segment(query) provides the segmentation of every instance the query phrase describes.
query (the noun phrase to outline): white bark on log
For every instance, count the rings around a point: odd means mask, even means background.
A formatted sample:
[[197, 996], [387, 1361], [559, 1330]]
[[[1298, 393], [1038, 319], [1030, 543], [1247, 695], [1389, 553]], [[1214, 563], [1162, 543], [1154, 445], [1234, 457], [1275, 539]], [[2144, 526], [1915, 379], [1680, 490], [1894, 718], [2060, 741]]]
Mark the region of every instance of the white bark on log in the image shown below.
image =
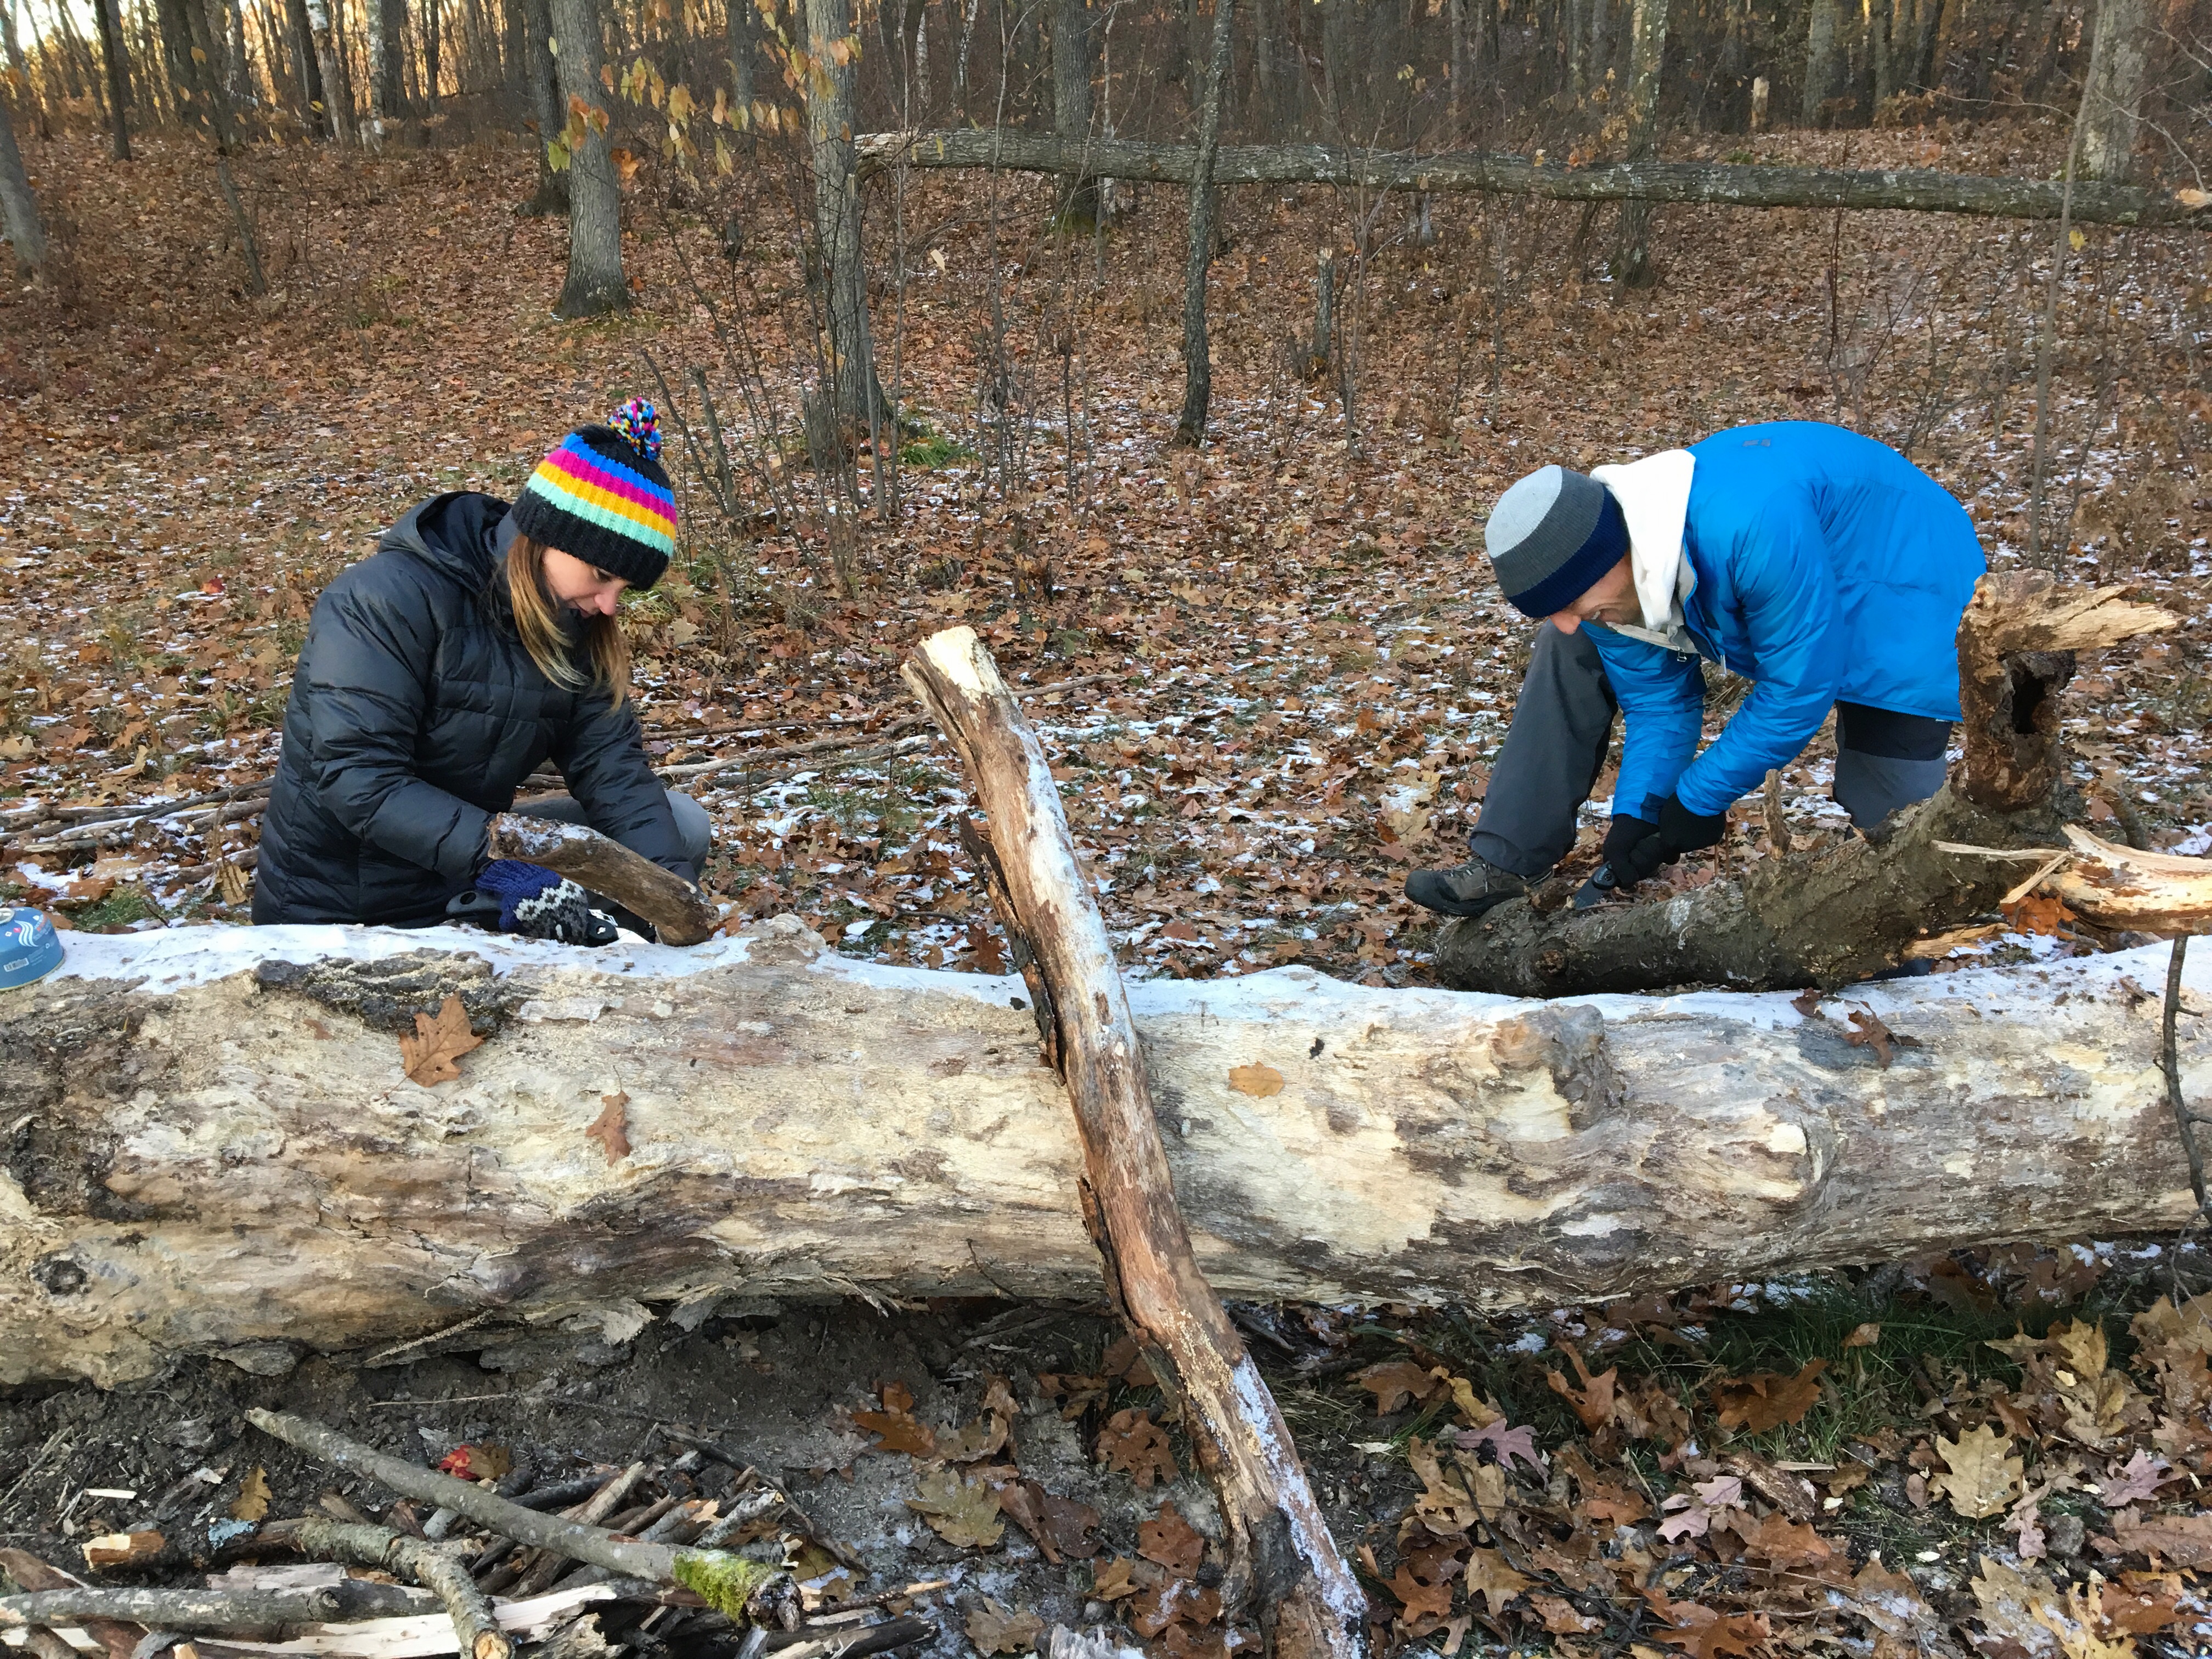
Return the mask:
[[[1273, 1396], [1198, 1263], [1174, 1188], [1139, 1039], [1104, 924], [1083, 872], [1048, 759], [988, 651], [964, 625], [933, 635], [902, 670], [959, 754], [989, 828], [968, 837], [987, 866], [986, 880], [1037, 1006], [1045, 1059], [1063, 1076], [1085, 1153], [1081, 1210], [1102, 1257], [1109, 1297], [1175, 1399], [1218, 1501], [1229, 1541], [1223, 1601], [1233, 1620], [1256, 1613], [1269, 1651], [1279, 1659], [1351, 1659], [1362, 1653], [1368, 1603], [1330, 1534]], [[1231, 0], [1216, 0], [1213, 106], [1225, 53]]]
[[[110, 1384], [155, 1375], [169, 1354], [274, 1339], [334, 1351], [432, 1334], [490, 1309], [542, 1328], [583, 1314], [620, 1333], [651, 1304], [717, 1295], [1098, 1297], [1101, 1269], [1074, 1200], [1083, 1159], [1059, 1079], [1043, 1067], [1019, 980], [881, 967], [837, 957], [793, 922], [695, 947], [580, 950], [449, 929], [210, 927], [70, 939], [64, 973], [0, 1000], [0, 1382], [82, 1376]], [[1229, 981], [1137, 982], [1129, 994], [1179, 1199], [1204, 1273], [1225, 1296], [1540, 1305], [1986, 1242], [2178, 1228], [2194, 1213], [2157, 1063], [2160, 947], [2105, 957], [1857, 988], [1848, 997], [1911, 1039], [1887, 1069], [1848, 1042], [1842, 1004], [1807, 1022], [1783, 994], [1597, 997], [1548, 1004], [1439, 991], [1370, 991], [1293, 968]], [[489, 1037], [435, 1088], [405, 1080], [395, 1034], [455, 990]], [[2179, 1059], [2191, 1099], [2212, 1096], [2212, 1036], [2185, 1017]], [[611, 1093], [627, 1093], [629, 1155], [614, 1161], [584, 1133]], [[1239, 1091], [1230, 1072], [1251, 1066], [1281, 1074], [1279, 1093]], [[2212, 961], [2191, 962], [2192, 1007], [2212, 994]]]

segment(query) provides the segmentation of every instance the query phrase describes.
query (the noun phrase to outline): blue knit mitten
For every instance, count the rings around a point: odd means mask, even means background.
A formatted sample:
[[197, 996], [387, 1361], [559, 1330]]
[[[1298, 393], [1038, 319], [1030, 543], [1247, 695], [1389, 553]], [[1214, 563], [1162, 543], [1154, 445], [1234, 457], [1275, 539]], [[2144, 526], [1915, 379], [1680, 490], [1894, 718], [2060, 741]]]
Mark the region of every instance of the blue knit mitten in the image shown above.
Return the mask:
[[498, 925], [501, 930], [575, 945], [600, 945], [611, 942], [616, 931], [612, 923], [592, 911], [585, 890], [549, 869], [517, 860], [496, 860], [487, 863], [476, 879], [478, 890], [498, 899], [500, 908]]

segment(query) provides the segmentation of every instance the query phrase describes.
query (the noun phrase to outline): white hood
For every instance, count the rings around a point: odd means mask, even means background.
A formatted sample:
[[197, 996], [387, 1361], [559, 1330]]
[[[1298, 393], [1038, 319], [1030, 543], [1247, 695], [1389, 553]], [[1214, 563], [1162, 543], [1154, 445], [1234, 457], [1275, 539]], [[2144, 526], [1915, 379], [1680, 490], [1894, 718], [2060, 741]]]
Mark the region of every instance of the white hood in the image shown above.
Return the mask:
[[1695, 650], [1683, 627], [1682, 601], [1691, 591], [1694, 577], [1683, 550], [1684, 527], [1696, 459], [1687, 450], [1674, 448], [1626, 464], [1595, 467], [1589, 475], [1605, 485], [1621, 507], [1630, 540], [1632, 570], [1644, 623], [1643, 628], [1615, 625], [1615, 631], [1680, 652]]

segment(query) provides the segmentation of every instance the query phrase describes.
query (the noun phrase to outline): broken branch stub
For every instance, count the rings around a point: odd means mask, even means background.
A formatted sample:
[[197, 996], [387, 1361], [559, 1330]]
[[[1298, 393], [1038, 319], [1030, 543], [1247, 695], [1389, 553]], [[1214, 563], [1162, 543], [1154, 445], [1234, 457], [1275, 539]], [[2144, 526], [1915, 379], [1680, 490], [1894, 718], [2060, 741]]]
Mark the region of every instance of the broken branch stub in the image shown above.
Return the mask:
[[2067, 588], [2045, 572], [1989, 574], [1981, 579], [1956, 630], [1965, 755], [1962, 791], [1975, 805], [1992, 811], [2014, 813], [2046, 802], [2059, 777], [2060, 696], [2075, 670], [2075, 654], [2176, 626], [2179, 618], [2159, 608], [2125, 601], [2126, 587]]
[[664, 943], [677, 945], [696, 945], [709, 937], [720, 920], [714, 907], [699, 890], [680, 877], [586, 826], [501, 814], [490, 819], [487, 844], [489, 857], [520, 860], [547, 868], [629, 909], [652, 924]]
[[1085, 1170], [1080, 1188], [1086, 1223], [1103, 1259], [1108, 1291], [1162, 1380], [1181, 1397], [1192, 1439], [1218, 1498], [1229, 1541], [1230, 1574], [1224, 1601], [1252, 1608], [1284, 1659], [1321, 1659], [1362, 1653], [1365, 1599], [1332, 1540], [1274, 1401], [1198, 1264], [1176, 1197], [1151, 1098], [1142, 1050], [1102, 918], [1085, 879], [1047, 759], [985, 647], [963, 626], [932, 635], [901, 670], [957, 750], [989, 824], [985, 872], [1005, 923], [1030, 957], [1024, 974], [1049, 1019], [1045, 1047], [1058, 1066], [1077, 1120]]

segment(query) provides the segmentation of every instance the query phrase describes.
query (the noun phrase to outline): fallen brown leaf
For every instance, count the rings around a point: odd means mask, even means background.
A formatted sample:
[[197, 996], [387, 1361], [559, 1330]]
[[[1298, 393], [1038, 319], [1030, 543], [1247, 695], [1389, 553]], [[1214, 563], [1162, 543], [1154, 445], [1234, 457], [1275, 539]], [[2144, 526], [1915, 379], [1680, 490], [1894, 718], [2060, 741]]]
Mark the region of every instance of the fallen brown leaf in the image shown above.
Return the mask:
[[1957, 1514], [1970, 1519], [1984, 1519], [2002, 1511], [2017, 1491], [2024, 1465], [2021, 1457], [2011, 1455], [2012, 1440], [1984, 1425], [1965, 1432], [1955, 1441], [1937, 1437], [1934, 1444], [1949, 1470], [1929, 1474], [1929, 1489], [1942, 1492]]
[[1231, 1068], [1228, 1076], [1231, 1087], [1238, 1092], [1257, 1097], [1267, 1097], [1279, 1093], [1285, 1085], [1284, 1075], [1273, 1067], [1255, 1063]]
[[603, 1110], [584, 1133], [585, 1138], [600, 1143], [610, 1165], [629, 1156], [631, 1149], [627, 1134], [627, 1093], [619, 1092], [602, 1096]]
[[264, 1468], [256, 1464], [242, 1481], [239, 1494], [229, 1507], [229, 1514], [233, 1519], [258, 1523], [265, 1517], [271, 1500], [271, 1492]]
[[968, 1480], [952, 1468], [940, 1468], [924, 1471], [918, 1483], [916, 1496], [904, 1501], [948, 1542], [963, 1548], [992, 1548], [1000, 1542], [1004, 1531], [998, 1498], [986, 1481]]
[[1164, 1503], [1155, 1516], [1138, 1526], [1138, 1554], [1156, 1562], [1176, 1577], [1190, 1577], [1197, 1572], [1204, 1557], [1205, 1539], [1179, 1512], [1172, 1501]]
[[1033, 1649], [1044, 1628], [1043, 1620], [1032, 1612], [1010, 1610], [987, 1595], [968, 1615], [963, 1626], [970, 1641], [985, 1655], [1021, 1652]]
[[1180, 1473], [1165, 1431], [1152, 1421], [1148, 1411], [1130, 1407], [1115, 1414], [1100, 1431], [1096, 1445], [1097, 1457], [1109, 1468], [1130, 1474], [1139, 1488], [1147, 1488], [1157, 1481], [1172, 1481]]
[[1719, 1409], [1719, 1424], [1724, 1429], [1741, 1429], [1755, 1434], [1800, 1421], [1820, 1397], [1819, 1379], [1828, 1362], [1816, 1358], [1792, 1376], [1764, 1372], [1716, 1383], [1711, 1393]]
[[457, 1058], [481, 1045], [483, 1040], [471, 1032], [467, 1014], [459, 995], [448, 994], [434, 1019], [419, 1012], [415, 1014], [416, 1034], [411, 1037], [403, 1033], [398, 1038], [406, 1077], [424, 1086], [459, 1078]]

